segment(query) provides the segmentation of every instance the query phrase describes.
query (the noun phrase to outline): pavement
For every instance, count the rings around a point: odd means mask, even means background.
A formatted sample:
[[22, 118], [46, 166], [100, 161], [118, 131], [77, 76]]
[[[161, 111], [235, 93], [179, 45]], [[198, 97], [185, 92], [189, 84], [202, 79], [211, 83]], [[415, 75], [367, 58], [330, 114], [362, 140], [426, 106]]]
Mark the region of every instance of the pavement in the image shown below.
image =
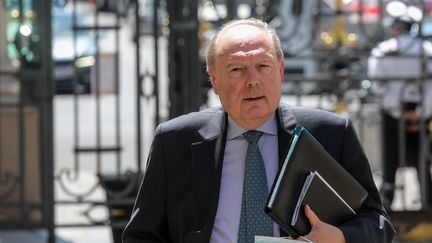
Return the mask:
[[[111, 232], [109, 227], [88, 227], [84, 228], [70, 228], [66, 229], [56, 228], [56, 243], [109, 243], [113, 242]], [[48, 238], [48, 234], [47, 230], [43, 229], [36, 229], [34, 230], [4, 230], [0, 231], [0, 243], [47, 243]]]
[[[22, 230], [12, 230], [8, 231], [0, 231], [0, 243], [46, 243], [48, 238], [48, 234], [46, 230], [30, 230], [26, 231]], [[71, 241], [65, 240], [59, 237], [56, 238], [56, 243], [73, 243], [73, 241]]]

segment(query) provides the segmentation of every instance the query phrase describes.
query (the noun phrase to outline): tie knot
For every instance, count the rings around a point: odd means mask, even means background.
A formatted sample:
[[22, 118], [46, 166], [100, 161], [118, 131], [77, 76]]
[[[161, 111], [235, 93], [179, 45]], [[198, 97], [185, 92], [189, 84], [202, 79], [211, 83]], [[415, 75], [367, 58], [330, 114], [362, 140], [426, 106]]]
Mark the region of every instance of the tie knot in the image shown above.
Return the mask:
[[259, 131], [253, 130], [249, 130], [251, 131], [248, 131], [244, 133], [243, 134], [243, 135], [250, 145], [251, 144], [257, 143], [263, 133]]

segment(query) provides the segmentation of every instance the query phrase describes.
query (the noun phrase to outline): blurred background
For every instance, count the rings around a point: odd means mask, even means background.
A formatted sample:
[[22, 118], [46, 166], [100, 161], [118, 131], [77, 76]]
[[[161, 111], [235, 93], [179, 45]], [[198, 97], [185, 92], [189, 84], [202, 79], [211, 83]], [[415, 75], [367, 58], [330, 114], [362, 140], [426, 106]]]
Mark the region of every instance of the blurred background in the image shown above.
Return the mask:
[[[408, 16], [412, 24], [409, 33], [427, 46], [432, 38], [432, 0], [403, 1], [385, 0], [107, 0], [0, 0], [0, 243], [53, 242], [85, 243], [120, 242], [121, 233], [129, 218], [145, 166], [155, 127], [161, 122], [185, 113], [219, 105], [218, 99], [213, 92], [205, 70], [205, 50], [211, 37], [220, 26], [231, 19], [255, 17], [267, 21], [279, 34], [285, 55], [285, 79], [282, 99], [292, 104], [323, 109], [351, 117], [368, 156], [376, 183], [383, 193], [394, 192], [394, 199], [386, 206], [398, 231], [397, 242], [432, 242], [432, 214], [430, 174], [432, 124], [428, 104], [432, 104], [429, 65], [432, 54], [426, 46], [415, 55], [406, 56], [400, 51], [373, 57], [377, 59], [390, 57], [390, 74], [376, 75], [371, 73], [371, 50], [389, 37], [393, 20]], [[412, 121], [401, 115], [397, 119], [396, 139], [383, 135], [386, 85], [395, 80], [402, 82], [401, 93], [413, 85], [417, 87], [414, 100], [417, 117], [415, 143], [407, 139], [407, 133]], [[398, 155], [395, 161], [395, 184], [388, 187], [383, 182], [383, 174], [390, 173], [383, 164], [384, 156], [389, 150]], [[411, 74], [400, 70], [407, 58], [414, 60], [414, 68], [418, 71]], [[398, 104], [408, 103], [399, 95], [395, 99]], [[404, 114], [404, 107], [391, 110]]]

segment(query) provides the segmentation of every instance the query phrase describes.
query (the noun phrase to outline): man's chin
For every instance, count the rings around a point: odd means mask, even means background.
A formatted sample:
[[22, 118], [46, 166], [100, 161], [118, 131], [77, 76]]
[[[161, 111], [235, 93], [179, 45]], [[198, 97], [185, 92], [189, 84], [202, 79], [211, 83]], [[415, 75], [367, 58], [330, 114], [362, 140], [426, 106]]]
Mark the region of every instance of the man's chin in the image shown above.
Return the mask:
[[266, 112], [262, 112], [262, 109], [261, 111], [262, 113], [255, 114], [251, 116], [252, 115], [244, 116], [244, 119], [242, 119], [242, 120], [244, 124], [242, 126], [250, 130], [250, 129], [254, 129], [260, 126], [266, 122], [266, 121], [273, 115]]

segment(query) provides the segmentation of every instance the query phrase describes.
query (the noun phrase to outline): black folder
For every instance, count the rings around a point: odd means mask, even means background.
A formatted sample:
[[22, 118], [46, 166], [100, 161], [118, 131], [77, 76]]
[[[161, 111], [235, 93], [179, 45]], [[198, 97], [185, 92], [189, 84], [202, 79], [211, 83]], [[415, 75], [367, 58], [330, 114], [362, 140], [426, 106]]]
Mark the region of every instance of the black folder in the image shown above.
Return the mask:
[[339, 225], [343, 223], [348, 219], [356, 215], [356, 213], [334, 189], [316, 170], [308, 175], [304, 183], [300, 194], [297, 201], [296, 206], [292, 215], [291, 224], [292, 228], [301, 235], [307, 234], [311, 228], [309, 221], [304, 212], [304, 208], [307, 203], [322, 221], [334, 225]]
[[304, 127], [300, 127], [294, 131], [289, 151], [282, 166], [279, 170], [269, 195], [265, 209], [265, 212], [284, 230], [293, 237], [297, 237], [303, 235], [294, 229], [291, 224], [293, 213], [306, 178], [310, 172], [317, 171], [345, 201], [354, 211], [358, 210], [367, 197], [367, 192], [358, 181], [341, 166]]

